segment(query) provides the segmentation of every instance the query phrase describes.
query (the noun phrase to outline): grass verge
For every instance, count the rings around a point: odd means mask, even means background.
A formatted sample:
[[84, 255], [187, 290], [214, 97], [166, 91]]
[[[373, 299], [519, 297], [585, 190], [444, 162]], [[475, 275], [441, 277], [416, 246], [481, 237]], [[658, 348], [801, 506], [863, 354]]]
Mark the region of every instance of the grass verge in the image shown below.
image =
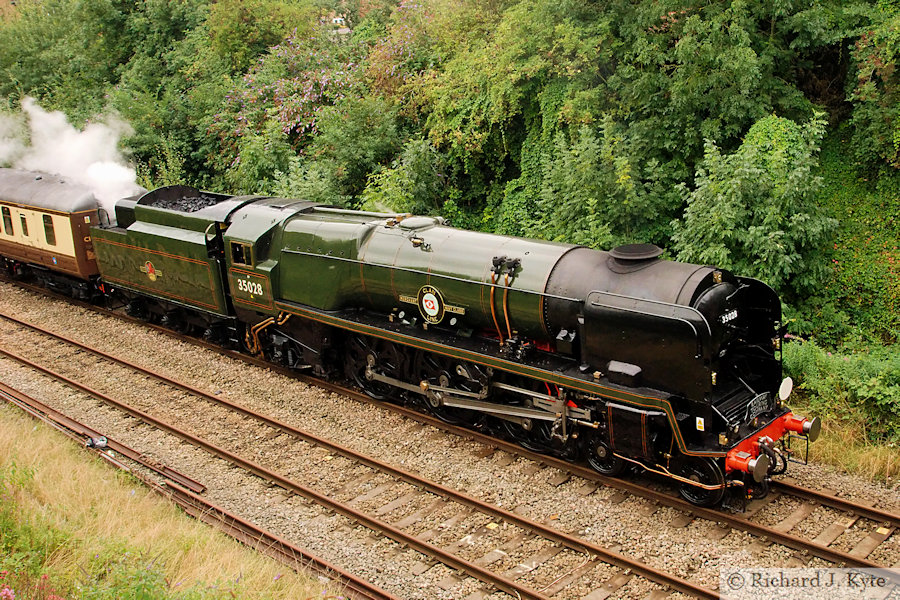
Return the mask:
[[33, 421], [6, 404], [0, 410], [0, 598], [51, 600], [73, 597], [101, 600], [117, 598], [151, 599], [168, 598], [203, 599], [232, 598], [321, 598], [325, 593], [320, 582], [303, 577], [183, 514], [180, 510], [142, 486], [133, 477], [102, 464], [55, 431]]
[[[879, 443], [869, 441], [866, 436], [866, 425], [862, 422], [849, 422], [845, 419], [835, 420], [829, 415], [819, 415], [823, 421], [823, 429], [820, 438], [810, 445], [810, 462], [831, 465], [847, 472], [859, 475], [868, 479], [889, 484], [895, 482], [900, 475], [900, 455], [896, 442]], [[798, 402], [794, 402], [792, 406], [798, 414], [815, 414], [806, 399], [802, 399]]]
[[870, 348], [866, 351], [848, 352], [829, 351], [812, 341], [793, 340], [785, 344], [783, 356], [785, 371], [799, 384], [791, 403], [798, 413], [819, 416], [823, 422], [823, 436], [810, 446], [811, 458], [817, 462], [828, 463], [870, 479], [883, 481], [900, 476], [900, 455], [897, 448], [900, 443], [900, 354], [895, 346]]

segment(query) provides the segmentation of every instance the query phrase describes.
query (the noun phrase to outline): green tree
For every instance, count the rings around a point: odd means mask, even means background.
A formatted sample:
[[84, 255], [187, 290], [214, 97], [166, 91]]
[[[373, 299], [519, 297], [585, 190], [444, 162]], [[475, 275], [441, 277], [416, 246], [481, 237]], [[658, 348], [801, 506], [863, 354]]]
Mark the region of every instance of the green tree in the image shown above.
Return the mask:
[[900, 8], [883, 1], [882, 14], [883, 20], [879, 25], [864, 33], [856, 42], [853, 49], [856, 76], [847, 98], [855, 105], [850, 121], [854, 128], [853, 149], [856, 156], [870, 165], [876, 165], [884, 161], [896, 169], [900, 169], [900, 74], [897, 70], [897, 65], [900, 60]]
[[214, 144], [216, 139], [207, 134], [207, 115], [214, 114], [227, 92], [227, 65], [210, 50], [205, 22], [208, 14], [205, 0], [143, 0], [127, 18], [127, 28], [135, 39], [144, 41], [136, 45], [134, 55], [119, 71], [119, 79], [109, 98], [109, 103], [133, 126], [134, 134], [126, 141], [148, 184], [171, 182], [178, 177], [185, 181], [208, 187], [213, 179], [209, 156], [221, 154]]
[[352, 198], [342, 195], [332, 174], [324, 163], [313, 161], [306, 163], [299, 156], [292, 156], [288, 161], [288, 168], [286, 172], [279, 171], [275, 173], [274, 194], [280, 197], [301, 199], [328, 205], [348, 206], [352, 205]]
[[643, 196], [635, 187], [627, 152], [621, 145], [622, 140], [614, 134], [612, 120], [605, 120], [599, 138], [592, 128], [585, 126], [578, 133], [574, 141], [570, 143], [562, 133], [556, 135], [554, 155], [547, 159], [544, 171], [544, 182], [538, 207], [538, 218], [533, 224], [530, 232], [544, 238], [580, 244], [595, 248], [608, 247], [618, 241], [633, 241], [635, 226], [646, 218], [642, 214]]
[[211, 4], [208, 24], [211, 37], [212, 48], [229, 63], [234, 72], [244, 72], [254, 59], [267, 51], [269, 47], [277, 45], [293, 32], [296, 37], [303, 37], [311, 33], [318, 13], [317, 8], [311, 3], [286, 0], [219, 0]]
[[244, 77], [233, 83], [222, 109], [211, 116], [210, 131], [218, 137], [225, 146], [234, 146], [240, 136], [264, 131], [269, 121], [276, 121], [289, 137], [292, 145], [298, 150], [306, 146], [318, 131], [318, 120], [323, 109], [350, 95], [357, 96], [363, 95], [364, 90], [359, 89], [356, 75], [358, 62], [353, 55], [354, 48], [340, 40], [329, 37], [327, 29], [322, 28], [313, 36], [299, 36], [292, 34], [281, 44], [270, 49]]
[[357, 198], [365, 188], [368, 177], [390, 163], [403, 146], [394, 108], [383, 99], [367, 98], [347, 98], [330, 107], [322, 109], [318, 122], [318, 134], [306, 150], [307, 156], [318, 164], [318, 168], [329, 174], [341, 196]]
[[0, 95], [17, 99], [27, 95], [38, 99], [42, 107], [52, 110], [61, 110], [78, 122], [98, 114], [104, 107], [105, 94], [116, 79], [116, 68], [129, 58], [133, 42], [128, 39], [125, 23], [131, 3], [113, 0], [23, 0], [16, 6], [16, 15], [0, 25]]
[[821, 185], [821, 179], [813, 174], [817, 161], [816, 155], [825, 129], [825, 119], [820, 114], [804, 125], [773, 115], [764, 118], [753, 125], [738, 150], [730, 155], [722, 153], [715, 143], [707, 141], [705, 157], [696, 175], [696, 186], [693, 190], [683, 187], [687, 207], [683, 220], [673, 223], [675, 248], [679, 260], [719, 266], [743, 275], [759, 278], [782, 292], [789, 298], [800, 298], [821, 283], [826, 273], [825, 249], [837, 225], [835, 220], [825, 215], [815, 202], [815, 194]]
[[225, 175], [230, 190], [237, 193], [254, 194], [265, 194], [271, 192], [280, 174], [288, 170], [293, 153], [286, 136], [276, 122], [271, 121], [265, 131], [259, 134], [251, 134], [241, 138], [238, 147], [240, 153]]
[[410, 212], [416, 214], [439, 214], [442, 209], [446, 178], [446, 165], [444, 159], [428, 141], [415, 139], [407, 142], [399, 159], [393, 162], [392, 167], [372, 174], [362, 196], [362, 209], [367, 210], [402, 212]]

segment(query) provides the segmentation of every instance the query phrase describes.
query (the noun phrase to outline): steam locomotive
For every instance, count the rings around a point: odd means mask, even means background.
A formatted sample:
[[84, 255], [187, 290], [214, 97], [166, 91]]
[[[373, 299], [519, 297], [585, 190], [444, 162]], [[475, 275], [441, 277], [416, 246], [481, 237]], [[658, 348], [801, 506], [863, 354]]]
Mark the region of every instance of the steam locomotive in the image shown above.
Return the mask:
[[634, 466], [676, 480], [685, 499], [699, 505], [715, 505], [732, 489], [742, 497], [765, 495], [769, 478], [784, 471], [820, 433], [820, 421], [796, 416], [783, 404], [791, 392], [791, 380], [781, 380], [781, 301], [766, 284], [718, 268], [667, 261], [656, 246], [635, 243], [604, 252], [578, 246], [453, 229], [442, 218], [345, 210], [302, 200], [215, 194], [184, 186], [169, 186], [117, 201], [114, 224], [87, 189], [58, 176], [0, 168], [0, 256], [10, 275], [37, 277], [48, 286], [82, 298], [121, 299], [128, 313], [267, 357], [271, 361], [323, 377], [349, 379], [374, 398], [411, 401], [448, 422], [487, 429], [532, 449], [586, 462], [608, 477]]

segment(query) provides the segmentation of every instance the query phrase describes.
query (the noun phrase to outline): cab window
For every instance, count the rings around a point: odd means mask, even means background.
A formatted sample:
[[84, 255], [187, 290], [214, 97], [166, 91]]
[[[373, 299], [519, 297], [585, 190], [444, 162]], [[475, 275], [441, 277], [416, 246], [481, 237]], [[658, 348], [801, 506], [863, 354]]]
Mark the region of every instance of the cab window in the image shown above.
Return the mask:
[[231, 242], [232, 262], [241, 265], [252, 266], [252, 258], [251, 247], [249, 244], [245, 244], [238, 242]]
[[56, 240], [53, 222], [51, 215], [43, 215], [43, 222], [46, 241], [48, 245], [56, 245]]
[[3, 207], [2, 210], [3, 226], [5, 234], [11, 236], [13, 235], [13, 224], [10, 209], [7, 207]]

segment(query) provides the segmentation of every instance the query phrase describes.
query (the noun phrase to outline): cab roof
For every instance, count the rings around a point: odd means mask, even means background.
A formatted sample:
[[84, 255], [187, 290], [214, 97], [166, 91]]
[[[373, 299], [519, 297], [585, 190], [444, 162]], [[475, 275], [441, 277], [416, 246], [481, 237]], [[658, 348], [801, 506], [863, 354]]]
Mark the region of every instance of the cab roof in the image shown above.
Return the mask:
[[271, 230], [275, 226], [295, 215], [308, 212], [319, 204], [313, 202], [300, 200], [265, 197], [255, 197], [255, 199], [245, 203], [231, 213], [226, 238], [247, 241], [254, 241]]

